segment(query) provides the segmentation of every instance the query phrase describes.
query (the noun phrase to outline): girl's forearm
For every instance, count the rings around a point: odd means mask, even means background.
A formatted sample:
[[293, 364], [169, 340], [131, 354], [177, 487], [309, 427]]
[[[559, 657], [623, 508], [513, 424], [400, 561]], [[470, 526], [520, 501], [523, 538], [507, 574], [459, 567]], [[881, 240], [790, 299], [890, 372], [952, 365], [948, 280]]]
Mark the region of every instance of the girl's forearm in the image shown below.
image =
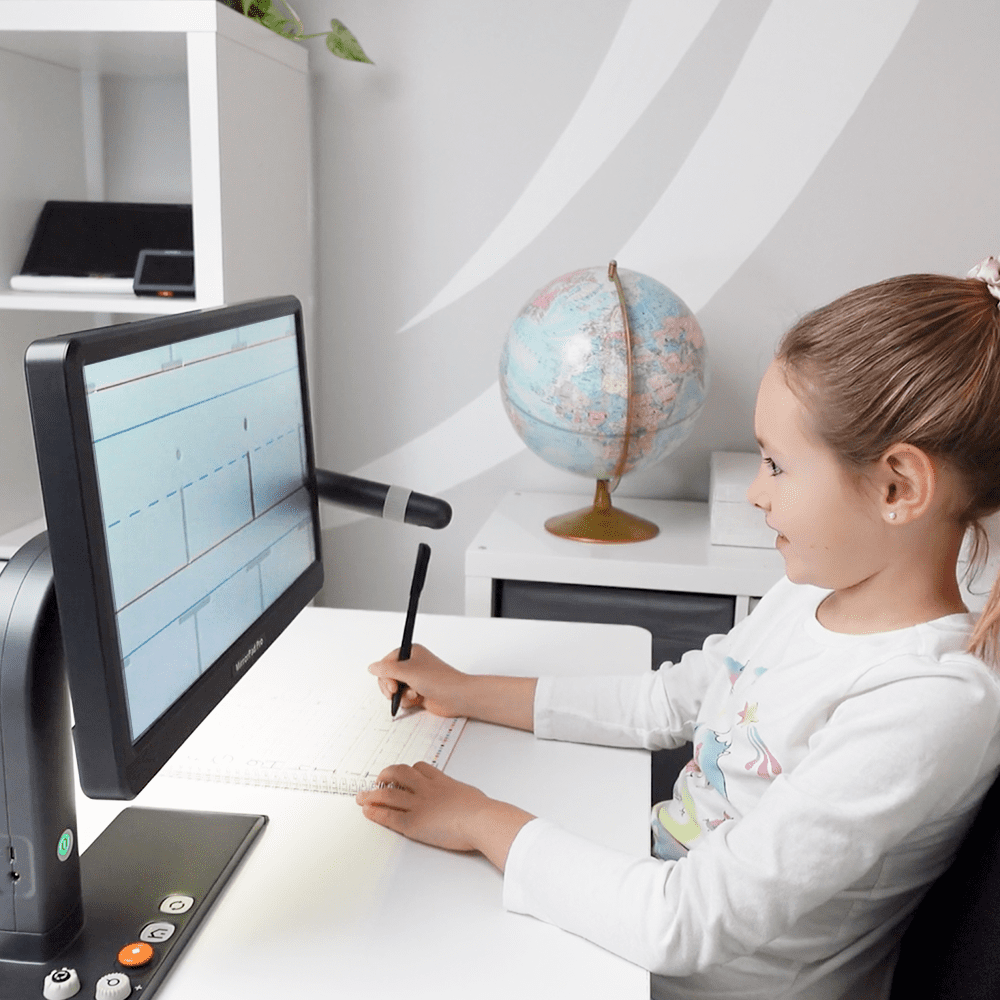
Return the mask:
[[535, 817], [530, 813], [511, 804], [497, 800], [488, 799], [469, 821], [470, 838], [476, 849], [482, 854], [501, 872], [505, 870], [508, 854], [515, 838], [522, 828]]
[[466, 675], [463, 696], [463, 716], [527, 731], [533, 731], [533, 710], [537, 678], [485, 675]]

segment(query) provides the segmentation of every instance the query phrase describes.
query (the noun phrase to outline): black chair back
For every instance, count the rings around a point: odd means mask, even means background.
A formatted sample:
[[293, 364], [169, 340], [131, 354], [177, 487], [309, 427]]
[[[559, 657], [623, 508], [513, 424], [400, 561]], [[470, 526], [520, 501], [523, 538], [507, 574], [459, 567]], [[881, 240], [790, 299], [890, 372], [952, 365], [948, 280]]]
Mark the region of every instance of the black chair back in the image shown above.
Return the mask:
[[1000, 996], [1000, 782], [999, 778], [987, 794], [978, 814], [951, 867], [936, 881], [920, 904], [902, 940], [900, 956], [893, 978], [890, 1000], [997, 1000]]

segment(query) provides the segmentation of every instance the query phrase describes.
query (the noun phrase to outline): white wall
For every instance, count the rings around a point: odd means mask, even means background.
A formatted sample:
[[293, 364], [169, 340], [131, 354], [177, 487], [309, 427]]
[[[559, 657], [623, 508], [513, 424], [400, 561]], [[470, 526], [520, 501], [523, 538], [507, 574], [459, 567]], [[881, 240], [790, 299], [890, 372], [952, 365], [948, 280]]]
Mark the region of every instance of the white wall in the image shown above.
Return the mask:
[[185, 77], [131, 77], [126, 82], [120, 77], [109, 75], [101, 79], [102, 113], [102, 129], [104, 136], [103, 179], [104, 199], [114, 201], [189, 203], [192, 197], [187, 82]]
[[[455, 507], [454, 523], [442, 532], [326, 514], [327, 604], [379, 608], [402, 608], [417, 542], [425, 538], [435, 549], [423, 605], [428, 611], [462, 612], [464, 549], [502, 495], [512, 489], [592, 493], [592, 484], [549, 467], [519, 446], [494, 391], [499, 351], [510, 322], [535, 289], [570, 269], [617, 260], [667, 283], [696, 309], [711, 350], [712, 395], [693, 434], [675, 455], [623, 481], [619, 495], [705, 499], [711, 450], [754, 448], [751, 420], [756, 383], [782, 330], [798, 315], [859, 284], [914, 269], [959, 273], [1000, 246], [1000, 106], [994, 98], [1000, 6], [940, 0], [838, 0], [544, 0], [295, 0], [294, 6], [312, 32], [338, 16], [357, 34], [377, 66], [344, 63], [311, 40], [319, 278], [315, 407], [321, 465], [442, 495]], [[40, 513], [21, 368], [24, 346], [37, 335], [86, 327], [90, 317], [0, 314], [0, 453], [0, 532]], [[145, 191], [121, 188], [118, 156], [140, 155], [127, 140], [137, 111], [105, 80], [102, 90], [110, 155], [101, 168], [109, 197], [145, 197]], [[43, 123], [23, 121], [16, 92], [0, 87], [0, 125], [7, 137]], [[38, 188], [21, 208], [36, 212], [37, 197], [84, 197], [85, 191], [57, 191], [40, 163]], [[17, 170], [18, 144], [0, 142], [0, 187], [5, 165]], [[256, 178], [263, 198], [281, 198], [281, 178]], [[191, 182], [170, 165], [178, 198]], [[184, 129], [181, 100], [177, 117], [163, 128]]]
[[799, 0], [675, 0], [393, 0], [298, 0], [295, 6], [311, 31], [334, 15], [352, 27], [377, 66], [346, 65], [311, 42], [319, 212], [319, 431], [322, 465], [442, 495], [455, 507], [455, 521], [441, 533], [359, 519], [325, 530], [329, 581], [324, 600], [337, 606], [402, 607], [416, 543], [424, 537], [434, 548], [424, 607], [461, 613], [464, 548], [500, 497], [512, 489], [591, 493], [589, 482], [557, 472], [519, 447], [492, 392], [505, 329], [534, 289], [570, 269], [617, 260], [667, 283], [697, 310], [711, 353], [712, 395], [691, 438], [665, 462], [623, 480], [619, 495], [706, 498], [709, 453], [722, 448], [754, 450], [751, 422], [756, 383], [781, 332], [798, 315], [859, 284], [910, 270], [960, 273], [1000, 246], [1000, 106], [993, 100], [1000, 7], [938, 0], [824, 3]]

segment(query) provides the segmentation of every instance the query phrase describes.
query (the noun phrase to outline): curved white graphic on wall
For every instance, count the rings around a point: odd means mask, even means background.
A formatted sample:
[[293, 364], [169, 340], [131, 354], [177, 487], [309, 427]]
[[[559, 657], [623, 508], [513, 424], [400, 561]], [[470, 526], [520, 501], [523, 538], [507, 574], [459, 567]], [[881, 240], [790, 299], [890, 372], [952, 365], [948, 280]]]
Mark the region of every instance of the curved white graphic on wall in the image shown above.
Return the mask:
[[617, 256], [622, 265], [653, 274], [667, 282], [696, 313], [747, 259], [797, 197], [853, 113], [902, 34], [919, 0], [896, 0], [872, 5], [868, 0], [843, 0], [830, 4], [803, 4], [798, 0], [776, 0], [770, 5], [716, 112], [659, 201]]
[[430, 303], [402, 327], [400, 333], [413, 327], [483, 283], [536, 238], [606, 160], [663, 87], [718, 5], [719, 0], [633, 0], [588, 91], [565, 129], [517, 201], [478, 250], [469, 259]]
[[[668, 283], [695, 311], [703, 307], [757, 248], [804, 187], [856, 109], [911, 18], [919, 0], [895, 0], [874, 5], [864, 0], [845, 0], [829, 5], [804, 5], [798, 0], [774, 0], [758, 27], [716, 111], [658, 202], [616, 257], [625, 266], [649, 273]], [[496, 383], [441, 424], [356, 472], [363, 477], [404, 484], [422, 492], [441, 492], [488, 470], [524, 448], [508, 423]], [[336, 523], [358, 519], [350, 514]]]

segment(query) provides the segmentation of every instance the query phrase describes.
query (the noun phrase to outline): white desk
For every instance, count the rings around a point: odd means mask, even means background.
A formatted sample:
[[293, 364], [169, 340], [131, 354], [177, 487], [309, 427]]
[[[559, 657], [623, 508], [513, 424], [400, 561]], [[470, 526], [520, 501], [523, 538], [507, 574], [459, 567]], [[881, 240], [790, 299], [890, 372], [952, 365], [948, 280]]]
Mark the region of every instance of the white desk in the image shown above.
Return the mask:
[[[156, 995], [157, 1000], [196, 1000], [234, 996], [249, 1000], [301, 997], [448, 998], [475, 994], [478, 998], [648, 998], [648, 973], [566, 932], [501, 908], [502, 877], [483, 857], [446, 852], [414, 843], [365, 820], [352, 797], [160, 778], [155, 778], [132, 804], [267, 814], [271, 820]], [[639, 855], [648, 855], [649, 753], [534, 740], [533, 735], [470, 721], [455, 749], [446, 773], [600, 842]], [[509, 674], [641, 672], [649, 668], [650, 634], [631, 627], [434, 616], [420, 616], [414, 639], [468, 672]], [[399, 644], [402, 614], [308, 608], [252, 669], [281, 672], [282, 664], [309, 659], [336, 686]], [[79, 797], [79, 842], [85, 848], [125, 804], [93, 801]]]

